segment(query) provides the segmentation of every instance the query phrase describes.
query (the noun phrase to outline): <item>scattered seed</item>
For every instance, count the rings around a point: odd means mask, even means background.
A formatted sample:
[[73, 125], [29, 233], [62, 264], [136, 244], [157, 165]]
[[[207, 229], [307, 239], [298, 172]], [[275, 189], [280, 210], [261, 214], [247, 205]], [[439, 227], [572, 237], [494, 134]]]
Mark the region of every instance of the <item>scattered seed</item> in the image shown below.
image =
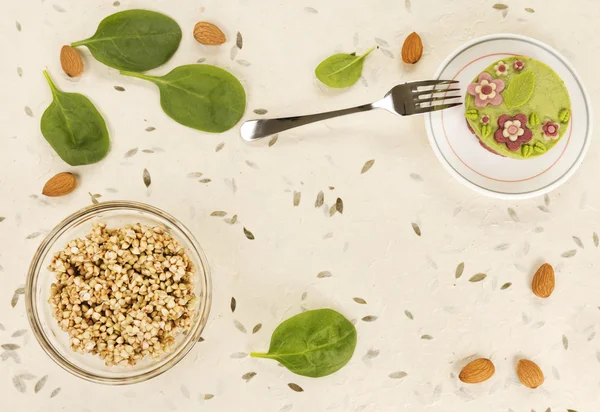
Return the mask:
[[151, 127], [147, 127], [145, 130], [145, 131], [150, 132], [155, 131], [156, 129], [155, 127], [149, 126]]
[[232, 179], [225, 179], [225, 182], [230, 188], [233, 192], [234, 193], [236, 193], [237, 189], [237, 187], [236, 182], [234, 178], [230, 178]]
[[34, 232], [32, 233], [25, 238], [28, 239], [28, 240], [36, 238], [42, 234], [39, 232]]
[[26, 391], [26, 386], [24, 381], [18, 376], [14, 376], [12, 379], [13, 384], [15, 388], [16, 388], [18, 392], [23, 393]]
[[262, 327], [262, 324], [260, 323], [256, 325], [255, 325], [252, 331], [252, 334], [257, 334], [255, 333], [259, 332]]
[[317, 278], [327, 278], [332, 277], [332, 276], [331, 272], [327, 271], [323, 271], [318, 273]]
[[539, 321], [533, 324], [532, 324], [531, 328], [534, 329], [539, 329], [545, 325], [545, 321]]
[[525, 12], [526, 11], [529, 13], [535, 13], [535, 10], [532, 8], [525, 8]]
[[487, 277], [487, 275], [483, 273], [479, 273], [473, 276], [469, 279], [469, 282], [479, 282], [483, 280]]
[[584, 247], [583, 243], [580, 238], [576, 236], [572, 236], [572, 238], [576, 245], [583, 249]]
[[459, 263], [455, 271], [455, 278], [457, 279], [461, 277], [464, 271], [465, 264], [464, 263], [464, 262], [460, 262], [462, 263]]
[[129, 150], [124, 154], [124, 158], [129, 158], [133, 156], [138, 152], [138, 148], [137, 147]]
[[115, 86], [117, 85], [113, 86], [116, 91], [123, 92], [127, 90], [125, 88], [121, 86]]
[[595, 338], [596, 334], [597, 333], [593, 332], [588, 336], [587, 341], [591, 341]]
[[362, 321], [367, 322], [373, 322], [377, 320], [378, 318], [378, 317], [373, 315], [369, 315], [362, 318]]
[[223, 217], [227, 215], [227, 212], [221, 211], [215, 211], [211, 213], [210, 216], [215, 217]]
[[569, 349], [568, 348], [568, 339], [564, 334], [562, 337], [562, 343], [565, 350]]
[[288, 387], [294, 391], [297, 392], [303, 392], [304, 390], [303, 388], [298, 385], [294, 383], [288, 383]]
[[423, 180], [423, 179], [419, 174], [415, 173], [411, 173], [410, 175], [411, 179], [412, 179], [418, 182], [422, 182]]
[[239, 321], [235, 320], [234, 321], [234, 326], [241, 332], [245, 334], [247, 333], [247, 331], [245, 327]]
[[495, 251], [503, 251], [507, 250], [510, 246], [510, 244], [506, 243], [504, 243], [499, 245], [494, 248]]
[[25, 106], [24, 110], [27, 115], [31, 117], [33, 117], [33, 113], [30, 107], [29, 106]]
[[406, 372], [402, 371], [398, 371], [396, 372], [390, 373], [388, 376], [393, 379], [401, 379], [407, 376], [408, 375]]
[[204, 394], [203, 396], [204, 400], [209, 400], [213, 398], [214, 398], [215, 395], [213, 394]]
[[251, 232], [244, 227], [243, 230], [246, 237], [250, 240], [254, 240], [255, 238], [252, 232]]
[[34, 393], [37, 393], [36, 394], [42, 390], [47, 381], [48, 377], [48, 375], [45, 375], [35, 384]]
[[324, 204], [324, 195], [323, 191], [320, 191], [317, 196], [315, 203], [315, 208], [319, 208], [320, 207]]
[[366, 300], [363, 299], [358, 297], [354, 297], [353, 299], [356, 303], [361, 304], [367, 304]]
[[408, 319], [413, 320], [414, 318], [413, 314], [410, 311], [406, 310], [404, 312], [407, 318], [410, 318]]
[[114, 1], [113, 6], [117, 7], [120, 6], [120, 1]]
[[234, 313], [237, 305], [235, 297], [232, 297], [231, 299], [230, 306], [232, 313]]
[[413, 222], [412, 224], [411, 224], [414, 231], [417, 236], [421, 236], [421, 230], [418, 224]]
[[542, 211], [543, 212], [548, 213], [551, 211], [545, 206], [538, 206], [538, 209]]
[[202, 176], [204, 174], [200, 172], [190, 172], [192, 173], [188, 173], [186, 177], [191, 178], [198, 178]]
[[516, 222], [520, 222], [519, 218], [517, 214], [514, 209], [510, 208], [508, 208], [508, 213], [511, 219]]
[[15, 344], [9, 343], [5, 344], [0, 345], [2, 348], [3, 349], [8, 350], [6, 351], [16, 350], [20, 348], [20, 346]]
[[17, 67], [17, 73], [19, 77], [22, 77], [23, 75], [23, 71], [22, 67]]
[[293, 205], [296, 207], [299, 206], [301, 199], [301, 192], [294, 191], [293, 201]]
[[508, 9], [508, 5], [499, 3], [493, 6], [494, 9], [499, 10], [503, 10]]
[[500, 290], [504, 290], [510, 287], [513, 284], [510, 282], [506, 282], [508, 283], [503, 284]]
[[230, 53], [230, 58], [232, 61], [235, 60], [236, 57], [239, 50], [240, 49], [236, 46], [238, 45], [233, 45], [231, 50]]
[[200, 179], [199, 182], [202, 183], [210, 183], [212, 180], [208, 178], [203, 178], [205, 179]]
[[236, 59], [236, 64], [237, 63], [244, 67], [247, 67], [251, 65], [251, 63], [247, 61], [242, 59], [238, 59], [237, 61]]
[[421, 338], [423, 340], [431, 340], [434, 338], [430, 335], [429, 335], [425, 334], [427, 335], [422, 335]]
[[21, 32], [22, 30], [22, 26], [20, 22], [18, 21], [14, 22], [16, 23], [16, 27], [17, 31]]
[[143, 172], [143, 181], [146, 187], [148, 188], [151, 184], [151, 178], [150, 174], [147, 169], [144, 169]]
[[570, 250], [561, 254], [562, 257], [565, 258], [570, 258], [576, 255], [577, 251], [575, 250]]
[[330, 217], [331, 217], [337, 212], [336, 205], [337, 204], [334, 204], [330, 207], [329, 212]]
[[599, 238], [597, 233], [595, 231], [593, 234], [593, 240], [595, 247], [598, 247], [599, 245]]
[[328, 233], [323, 236], [323, 238], [324, 240], [333, 237], [333, 233], [331, 232]]
[[259, 166], [255, 163], [251, 161], [247, 160], [244, 162], [251, 168], [255, 169], [259, 169]]
[[66, 11], [63, 7], [57, 4], [53, 4], [52, 7], [58, 12], [62, 13]]
[[224, 148], [225, 144], [226, 143], [222, 142], [218, 144], [215, 149], [215, 152], [219, 152], [220, 151]]
[[52, 398], [56, 396], [60, 393], [61, 389], [60, 387], [55, 389], [51, 392], [50, 398]]
[[0, 216], [0, 222], [3, 222], [6, 218], [2, 216]]
[[190, 398], [190, 394], [188, 388], [183, 385], [181, 385], [180, 389], [183, 396], [188, 399]]
[[268, 110], [264, 109], [255, 109], [253, 112], [258, 115], [264, 115], [268, 113]]
[[238, 30], [236, 37], [236, 46], [241, 50], [243, 47], [243, 38], [240, 32]]
[[205, 341], [205, 340], [202, 336], [198, 338], [198, 342], [200, 343]]
[[336, 201], [335, 207], [337, 212], [338, 212], [341, 214], [343, 214], [344, 207], [342, 199], [338, 197]]
[[274, 135], [271, 139], [268, 144], [269, 147], [273, 146], [277, 141], [278, 139], [278, 135], [276, 135], [278, 134]]
[[370, 360], [375, 358], [379, 355], [380, 351], [376, 349], [371, 349], [363, 356], [363, 360]]
[[249, 355], [245, 352], [236, 352], [232, 354], [231, 353], [230, 358], [236, 359], [239, 359], [247, 357]]
[[237, 215], [233, 215], [229, 220], [228, 218], [224, 219], [225, 222], [231, 225], [235, 224], [237, 221]]
[[248, 382], [258, 373], [255, 372], [249, 372], [242, 375], [242, 379]]
[[10, 336], [14, 338], [20, 337], [26, 334], [27, 332], [27, 330], [25, 329], [21, 329], [16, 331]]
[[310, 13], [317, 14], [318, 12], [315, 8], [311, 7], [305, 7], [304, 10], [305, 11]]
[[377, 38], [374, 39], [377, 44], [382, 47], [388, 47], [389, 49], [389, 43], [386, 41], [380, 38], [375, 37]]
[[375, 160], [373, 159], [369, 160], [363, 165], [361, 172], [361, 174], [363, 174], [370, 170], [374, 164]]
[[204, 63], [206, 60], [206, 58], [202, 57], [203, 58], [199, 58], [196, 62], [197, 63]]

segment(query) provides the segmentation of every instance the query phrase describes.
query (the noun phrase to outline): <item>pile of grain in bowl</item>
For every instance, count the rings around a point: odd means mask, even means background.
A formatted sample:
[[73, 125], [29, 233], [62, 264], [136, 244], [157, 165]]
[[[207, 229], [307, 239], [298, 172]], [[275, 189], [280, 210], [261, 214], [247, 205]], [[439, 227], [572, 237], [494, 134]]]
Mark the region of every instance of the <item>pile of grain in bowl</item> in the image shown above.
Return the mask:
[[103, 358], [107, 366], [122, 365], [134, 365], [141, 359], [148, 356], [158, 359], [162, 354], [170, 352], [176, 336], [189, 328], [194, 314], [196, 299], [194, 292], [195, 269], [184, 248], [161, 227], [151, 227], [135, 224], [116, 229], [108, 229], [104, 223], [95, 223], [90, 234], [83, 238], [73, 240], [62, 250], [55, 255], [48, 269], [56, 274], [57, 281], [51, 285], [51, 296], [49, 300], [53, 313], [62, 330], [69, 333], [71, 347], [75, 352], [96, 354]]

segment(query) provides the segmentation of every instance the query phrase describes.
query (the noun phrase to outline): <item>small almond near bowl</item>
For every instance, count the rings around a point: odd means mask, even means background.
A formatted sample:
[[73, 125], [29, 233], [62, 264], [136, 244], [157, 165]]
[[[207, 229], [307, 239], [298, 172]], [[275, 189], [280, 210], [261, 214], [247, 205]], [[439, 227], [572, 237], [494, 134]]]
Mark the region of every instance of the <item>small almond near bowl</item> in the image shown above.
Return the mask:
[[465, 366], [461, 371], [459, 375], [460, 380], [465, 383], [474, 384], [483, 382], [489, 379], [494, 375], [495, 371], [495, 367], [491, 360], [484, 358], [480, 358], [472, 361]]
[[82, 74], [84, 70], [84, 66], [83, 61], [78, 51], [74, 48], [70, 46], [66, 45], [61, 48], [60, 58], [61, 66], [64, 72], [70, 77], [76, 77]]
[[549, 264], [545, 263], [538, 269], [533, 278], [532, 283], [532, 290], [535, 295], [541, 298], [548, 298], [552, 294], [555, 287], [555, 276], [553, 267]]
[[423, 52], [423, 43], [421, 38], [416, 32], [412, 32], [406, 39], [403, 45], [402, 50], [402, 59], [405, 63], [410, 64], [414, 64], [418, 62], [422, 56]]
[[540, 386], [544, 383], [544, 375], [542, 371], [537, 364], [529, 360], [525, 359], [518, 360], [517, 369], [517, 374], [519, 379], [523, 385], [529, 388], [534, 389]]
[[76, 188], [77, 184], [77, 180], [74, 174], [68, 172], [64, 172], [56, 175], [47, 181], [42, 190], [42, 194], [49, 197], [57, 197], [66, 195], [72, 192]]

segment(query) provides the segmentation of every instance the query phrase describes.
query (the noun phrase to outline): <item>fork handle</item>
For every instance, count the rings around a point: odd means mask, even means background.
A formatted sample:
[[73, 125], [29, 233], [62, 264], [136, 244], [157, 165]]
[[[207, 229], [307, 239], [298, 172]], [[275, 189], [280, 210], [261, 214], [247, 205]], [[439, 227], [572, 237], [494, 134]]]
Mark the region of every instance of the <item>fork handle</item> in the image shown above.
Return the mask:
[[322, 113], [290, 117], [270, 119], [250, 120], [243, 123], [240, 130], [241, 135], [244, 140], [251, 141], [263, 138], [286, 130], [312, 123], [328, 119], [371, 110], [377, 107], [371, 104], [366, 104], [355, 107]]

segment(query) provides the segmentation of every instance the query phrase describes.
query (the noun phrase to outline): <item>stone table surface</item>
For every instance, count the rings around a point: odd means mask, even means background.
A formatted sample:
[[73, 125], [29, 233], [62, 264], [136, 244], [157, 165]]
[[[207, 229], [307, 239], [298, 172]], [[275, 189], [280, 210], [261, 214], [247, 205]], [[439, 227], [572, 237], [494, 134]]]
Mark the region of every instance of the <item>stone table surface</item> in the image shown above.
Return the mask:
[[[228, 69], [241, 80], [249, 96], [245, 119], [257, 117], [255, 109], [266, 109], [271, 117], [329, 110], [374, 101], [397, 83], [430, 77], [442, 60], [460, 45], [476, 37], [496, 33], [522, 33], [552, 45], [573, 62], [595, 103], [600, 99], [598, 68], [600, 1], [502, 0], [509, 8], [494, 7], [495, 0], [287, 0], [119, 0], [3, 0], [0, 15], [0, 77], [4, 80], [0, 109], [0, 343], [0, 410], [8, 412], [201, 411], [461, 411], [591, 411], [600, 409], [600, 277], [598, 273], [600, 210], [598, 139], [594, 140], [583, 165], [571, 180], [548, 196], [526, 201], [499, 201], [477, 195], [447, 175], [429, 147], [422, 118], [401, 118], [382, 112], [365, 113], [281, 133], [276, 142], [243, 143], [236, 128], [220, 135], [206, 134], [176, 124], [161, 111], [156, 88], [100, 64], [83, 48], [86, 70], [80, 78], [70, 79], [61, 70], [58, 57], [62, 45], [90, 36], [102, 18], [128, 8], [146, 8], [164, 12], [179, 22], [185, 34], [178, 52], [158, 73], [201, 60]], [[63, 371], [43, 352], [31, 332], [19, 288], [24, 286], [31, 257], [47, 232], [69, 214], [92, 203], [91, 193], [98, 200], [134, 200], [152, 204], [177, 217], [194, 233], [209, 259], [214, 283], [212, 312], [201, 341], [177, 367], [154, 379], [134, 386], [112, 387], [85, 382]], [[339, 372], [319, 380], [297, 376], [269, 361], [230, 357], [233, 353], [267, 349], [272, 330], [285, 319], [305, 309], [332, 307], [357, 323], [358, 344], [352, 361]], [[101, 163], [70, 168], [53, 151], [40, 134], [39, 122], [52, 97], [41, 72], [47, 68], [60, 88], [88, 95], [106, 118], [111, 137], [111, 152]], [[365, 62], [362, 80], [348, 90], [332, 91], [319, 84], [313, 73], [317, 63], [335, 52], [361, 52], [379, 44]], [[465, 361], [475, 356], [489, 357], [496, 365], [495, 377], [479, 385], [464, 385], [456, 378]], [[52, 175], [71, 170], [79, 174], [79, 187], [68, 197], [44, 198], [40, 189]], [[558, 286], [550, 299], [542, 301], [531, 293], [532, 274], [545, 261], [555, 266]], [[544, 385], [535, 391], [520, 385], [514, 367], [520, 356], [535, 360], [547, 376]], [[228, 37], [221, 47], [204, 47], [193, 40], [192, 27], [201, 19], [217, 23]], [[426, 51], [420, 63], [408, 67], [399, 60], [403, 39], [414, 30], [422, 35]], [[233, 225], [209, 214], [219, 209], [239, 218]], [[329, 207], [341, 198], [344, 212], [329, 216]], [[144, 168], [151, 174], [152, 184], [146, 189], [142, 176]], [[314, 208], [318, 192], [324, 192], [324, 207]], [[185, 177], [199, 171], [209, 184]], [[292, 392], [287, 383], [299, 384], [305, 392]], [[480, 282], [468, 281], [479, 272], [488, 276]], [[253, 242], [244, 237], [244, 226], [256, 236]], [[465, 272], [457, 279], [456, 267], [463, 262]], [[236, 33], [243, 37], [243, 49], [236, 47]], [[238, 302], [234, 314], [229, 307], [232, 296]], [[241, 377], [249, 371], [257, 374], [247, 382]], [[370, 159], [375, 161], [366, 173], [360, 172]], [[19, 345], [10, 355], [5, 344]], [[233, 326], [240, 321], [247, 333]], [[316, 277], [327, 270], [332, 277]]]

